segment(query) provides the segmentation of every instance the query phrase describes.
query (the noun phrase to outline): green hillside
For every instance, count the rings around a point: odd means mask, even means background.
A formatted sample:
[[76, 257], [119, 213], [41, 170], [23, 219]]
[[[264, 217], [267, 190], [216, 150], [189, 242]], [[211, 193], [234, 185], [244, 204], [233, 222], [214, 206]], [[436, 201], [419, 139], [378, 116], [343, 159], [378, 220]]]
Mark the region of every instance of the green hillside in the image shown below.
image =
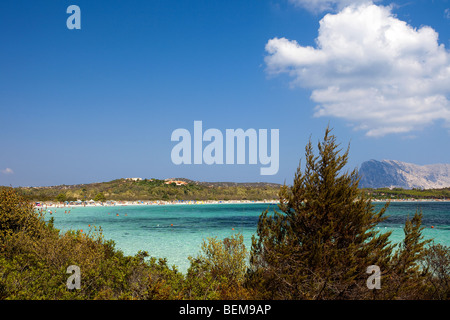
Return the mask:
[[[184, 185], [177, 185], [166, 180], [152, 179], [145, 179], [136, 181], [129, 179], [118, 179], [107, 182], [72, 185], [64, 185], [45, 187], [21, 187], [15, 188], [29, 200], [38, 201], [59, 201], [94, 200], [98, 201], [113, 200], [117, 201], [150, 200], [272, 200], [278, 200], [278, 194], [281, 185], [273, 183], [247, 183], [225, 182], [199, 182], [182, 178], [172, 179], [184, 182]], [[384, 200], [401, 199], [433, 199], [450, 200], [450, 188], [421, 190], [415, 189], [410, 190], [398, 188], [382, 188], [378, 189], [361, 189], [374, 199]]]
[[63, 185], [47, 187], [21, 187], [17, 188], [27, 199], [35, 201], [69, 201], [99, 199], [104, 196], [103, 200], [126, 200], [130, 201], [135, 200], [265, 200], [278, 199], [278, 192], [281, 185], [266, 183], [236, 183], [216, 182], [218, 183], [197, 182], [185, 179], [174, 179], [180, 181], [184, 181], [186, 185], [177, 185], [174, 183], [166, 184], [167, 181], [156, 179], [144, 179], [139, 181], [135, 181], [128, 179], [117, 179], [112, 181], [108, 182], [74, 185]]
[[387, 188], [380, 188], [378, 189], [364, 189], [365, 192], [369, 194], [372, 198], [377, 199], [431, 199], [450, 200], [450, 188], [436, 189], [423, 189], [425, 190], [417, 189], [409, 189], [395, 188], [391, 189]]

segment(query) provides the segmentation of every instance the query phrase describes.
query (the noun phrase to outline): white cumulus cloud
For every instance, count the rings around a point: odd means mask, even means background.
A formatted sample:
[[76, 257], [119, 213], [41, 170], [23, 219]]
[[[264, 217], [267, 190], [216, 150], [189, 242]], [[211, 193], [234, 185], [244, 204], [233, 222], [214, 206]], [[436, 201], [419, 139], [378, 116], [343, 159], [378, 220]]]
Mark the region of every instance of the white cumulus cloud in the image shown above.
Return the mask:
[[7, 168], [3, 170], [0, 171], [4, 174], [12, 174], [14, 173], [12, 169], [11, 168]]
[[438, 120], [443, 120], [446, 125], [450, 125], [450, 53], [443, 45], [438, 43], [438, 33], [430, 27], [426, 26], [416, 29], [397, 18], [392, 12], [391, 7], [379, 6], [372, 3], [365, 3], [358, 5], [351, 5], [334, 14], [326, 14], [321, 21], [315, 47], [303, 46], [296, 41], [283, 38], [274, 38], [268, 41], [265, 48], [268, 54], [265, 58], [268, 74], [288, 73], [292, 78], [292, 84], [312, 90], [311, 99], [317, 103], [314, 116], [329, 116], [346, 119], [358, 129], [364, 130], [368, 136], [381, 136], [392, 133], [405, 133], [429, 125]]

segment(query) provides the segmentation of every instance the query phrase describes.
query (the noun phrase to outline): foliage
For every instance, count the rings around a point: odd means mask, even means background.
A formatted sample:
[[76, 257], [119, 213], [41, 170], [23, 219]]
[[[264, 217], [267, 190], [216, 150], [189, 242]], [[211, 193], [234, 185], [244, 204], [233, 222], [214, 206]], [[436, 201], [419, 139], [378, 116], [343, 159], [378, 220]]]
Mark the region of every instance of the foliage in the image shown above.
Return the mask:
[[434, 189], [411, 189], [393, 188], [391, 189], [387, 188], [383, 188], [373, 189], [367, 188], [362, 191], [374, 199], [383, 200], [391, 200], [400, 199], [398, 200], [407, 199], [428, 199], [443, 200], [450, 199], [450, 188]]
[[57, 197], [56, 196], [56, 201], [61, 202], [67, 201], [65, 200], [67, 199], [65, 194], [63, 193], [59, 193]]
[[[195, 257], [190, 257], [190, 266], [186, 274], [180, 273], [175, 266], [169, 266], [166, 259], [157, 259], [142, 251], [133, 256], [125, 256], [111, 240], [105, 240], [101, 228], [93, 225], [88, 231], [74, 230], [62, 233], [54, 227], [52, 218], [47, 221], [40, 210], [36, 210], [30, 200], [35, 196], [47, 195], [51, 199], [64, 195], [66, 199], [95, 197], [112, 199], [119, 194], [125, 197], [140, 197], [144, 194], [159, 197], [163, 194], [168, 198], [181, 196], [198, 197], [203, 192], [205, 197], [244, 196], [260, 192], [265, 197], [273, 191], [266, 185], [247, 191], [248, 186], [204, 186], [193, 184], [182, 186], [167, 185], [161, 180], [128, 181], [122, 179], [111, 184], [85, 185], [72, 189], [49, 188], [37, 192], [0, 186], [0, 299], [235, 299], [450, 299], [450, 248], [423, 240], [422, 213], [417, 211], [412, 218], [407, 220], [404, 227], [405, 238], [400, 244], [390, 244], [389, 233], [381, 233], [374, 228], [385, 219], [386, 206], [376, 213], [369, 194], [358, 188], [359, 177], [357, 171], [341, 173], [347, 162], [348, 150], [342, 154], [331, 131], [327, 128], [323, 142], [318, 143], [319, 155], [315, 157], [311, 141], [306, 147], [306, 164], [304, 173], [299, 165], [292, 187], [282, 186], [279, 190], [280, 207], [270, 216], [267, 210], [261, 214], [250, 252], [246, 249], [241, 233], [225, 239], [209, 238], [203, 242], [200, 253]], [[71, 264], [80, 267], [82, 284], [80, 289], [68, 289], [66, 283], [69, 276], [66, 270]], [[367, 289], [367, 267], [377, 265], [381, 271], [381, 289]]]
[[106, 199], [105, 195], [101, 192], [99, 193], [95, 196], [93, 200], [99, 202], [105, 202], [106, 200]]
[[390, 244], [388, 232], [382, 234], [375, 230], [376, 225], [385, 219], [384, 214], [389, 204], [376, 213], [370, 199], [358, 189], [359, 178], [357, 171], [341, 173], [347, 162], [349, 149], [341, 155], [331, 130], [327, 128], [323, 142], [318, 143], [319, 156], [314, 155], [311, 140], [306, 147], [306, 165], [304, 174], [299, 166], [292, 187], [283, 186], [280, 191], [280, 212], [275, 211], [273, 215], [268, 215], [267, 211], [262, 214], [258, 223], [257, 236], [253, 238], [252, 245], [249, 285], [255, 288], [262, 298], [279, 299], [363, 299], [374, 298], [374, 291], [368, 290], [366, 284], [368, 266], [376, 265], [384, 272], [384, 276], [393, 278], [392, 285], [383, 290], [384, 298], [391, 299], [405, 297], [404, 292], [411, 288], [412, 278], [417, 279], [420, 272], [417, 267], [418, 261], [423, 257], [424, 243], [421, 239], [421, 217], [418, 213], [405, 226], [405, 240], [398, 252], [394, 254], [395, 246]]
[[249, 184], [223, 185], [219, 183], [213, 184], [203, 184], [190, 182], [185, 185], [166, 184], [164, 180], [152, 179], [146, 179], [138, 181], [123, 179], [118, 179], [108, 182], [87, 184], [83, 185], [43, 187], [21, 187], [16, 189], [26, 198], [35, 201], [61, 201], [63, 194], [66, 201], [86, 200], [93, 199], [101, 193], [105, 196], [104, 200], [126, 200], [130, 201], [135, 200], [164, 200], [168, 201], [175, 200], [253, 200], [276, 199], [279, 188], [276, 184]]
[[426, 288], [424, 281], [427, 274], [421, 267], [421, 263], [426, 253], [426, 247], [430, 241], [428, 240], [423, 240], [422, 231], [425, 227], [422, 227], [422, 212], [417, 211], [411, 219], [408, 218], [405, 222], [404, 231], [405, 236], [403, 241], [398, 245], [398, 249], [391, 254], [391, 259], [386, 267], [383, 276], [383, 285], [386, 289], [379, 292], [374, 292], [373, 298], [382, 299], [416, 299], [424, 296], [422, 291]]
[[[113, 241], [104, 241], [101, 228], [93, 227], [87, 232], [77, 231], [70, 231], [62, 234], [53, 227], [52, 221], [46, 222], [44, 217], [11, 188], [1, 188], [0, 193], [0, 299], [138, 299], [147, 296], [147, 288], [143, 288], [142, 284], [148, 279], [149, 270], [154, 269], [154, 265], [145, 262], [146, 253], [141, 252], [134, 256], [124, 256], [122, 252], [116, 249]], [[69, 265], [78, 265], [82, 271], [83, 284], [80, 290], [67, 290], [66, 283], [69, 276], [66, 272]]]
[[202, 245], [202, 253], [195, 258], [189, 257], [191, 264], [186, 277], [186, 294], [189, 299], [245, 299], [249, 298], [249, 291], [243, 287], [245, 280], [247, 265], [247, 251], [243, 242], [243, 238], [242, 234], [237, 234], [221, 241], [216, 238], [208, 238]]
[[426, 292], [422, 293], [429, 299], [450, 300], [450, 247], [439, 244], [434, 244], [425, 251], [424, 259], [421, 262], [425, 274]]
[[[203, 245], [204, 255], [194, 259], [188, 275], [181, 274], [175, 266], [169, 267], [166, 259], [147, 258], [149, 253], [140, 252], [134, 256], [124, 256], [122, 252], [116, 249], [113, 241], [104, 239], [101, 228], [94, 226], [86, 232], [79, 230], [62, 233], [53, 226], [52, 220], [46, 222], [43, 215], [12, 188], [0, 188], [0, 299], [175, 299], [220, 298], [247, 298], [246, 291], [241, 287], [244, 280], [245, 270], [246, 252], [242, 236], [232, 237], [221, 242], [216, 239], [211, 239]], [[65, 271], [69, 265], [77, 265], [82, 271], [82, 285], [80, 290], [68, 290], [65, 284], [69, 276]], [[218, 285], [214, 291], [202, 293], [201, 290], [212, 283]]]

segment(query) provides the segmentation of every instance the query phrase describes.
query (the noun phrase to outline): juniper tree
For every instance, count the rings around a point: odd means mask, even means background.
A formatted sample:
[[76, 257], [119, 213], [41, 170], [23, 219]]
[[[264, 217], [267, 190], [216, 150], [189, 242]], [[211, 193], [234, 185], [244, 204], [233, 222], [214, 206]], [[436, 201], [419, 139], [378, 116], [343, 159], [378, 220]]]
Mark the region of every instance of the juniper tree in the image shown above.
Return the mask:
[[257, 235], [253, 237], [250, 264], [249, 285], [263, 293], [261, 298], [280, 299], [319, 299], [360, 298], [369, 292], [366, 286], [366, 281], [369, 276], [366, 272], [368, 266], [377, 265], [382, 270], [387, 270], [390, 262], [393, 246], [389, 240], [390, 232], [380, 233], [375, 227], [386, 219], [385, 214], [388, 204], [376, 211], [370, 199], [358, 188], [359, 178], [357, 168], [350, 172], [342, 172], [348, 160], [349, 148], [343, 153], [336, 141], [336, 137], [331, 134], [331, 129], [327, 128], [323, 141], [318, 143], [318, 156], [314, 155], [311, 139], [305, 149], [306, 162], [304, 172], [299, 164], [292, 186], [282, 186], [279, 195], [279, 208], [271, 216], [266, 210], [260, 217], [257, 229]]
[[387, 275], [385, 285], [387, 290], [383, 290], [379, 298], [388, 299], [415, 299], [424, 297], [428, 299], [423, 291], [426, 289], [425, 284], [425, 279], [429, 276], [427, 269], [422, 268], [421, 264], [423, 264], [425, 256], [427, 252], [426, 247], [432, 240], [423, 240], [422, 230], [425, 228], [422, 225], [423, 213], [418, 210], [410, 220], [409, 216], [403, 229], [404, 233], [404, 238], [393, 255], [390, 268], [386, 272]]
[[94, 201], [105, 202], [106, 202], [106, 198], [104, 194], [101, 192], [100, 192], [95, 196]]

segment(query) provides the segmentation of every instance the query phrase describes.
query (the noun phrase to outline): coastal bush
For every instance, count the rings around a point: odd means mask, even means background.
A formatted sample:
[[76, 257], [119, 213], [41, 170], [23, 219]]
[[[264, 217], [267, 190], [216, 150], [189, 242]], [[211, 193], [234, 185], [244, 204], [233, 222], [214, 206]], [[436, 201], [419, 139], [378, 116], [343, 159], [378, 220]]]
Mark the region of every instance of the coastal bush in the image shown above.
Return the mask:
[[169, 266], [166, 258], [155, 259], [157, 258], [152, 257], [149, 262], [148, 280], [147, 284], [142, 287], [146, 290], [147, 294], [144, 298], [148, 300], [179, 300], [184, 298], [184, 275], [177, 270], [176, 266]]
[[425, 274], [426, 291], [421, 294], [428, 299], [450, 300], [450, 247], [434, 243], [426, 249], [424, 257], [421, 263]]
[[185, 295], [187, 299], [230, 299], [234, 300], [247, 299], [250, 297], [250, 293], [244, 286], [247, 268], [248, 254], [244, 244], [242, 234], [237, 234], [222, 240], [215, 238], [209, 238], [202, 243], [201, 252], [197, 257], [188, 257], [191, 263], [186, 276], [185, 291]]
[[[85, 233], [79, 230], [62, 233], [53, 226], [52, 220], [46, 222], [43, 216], [29, 203], [12, 188], [0, 188], [0, 299], [139, 299], [149, 297], [147, 282], [150, 272], [155, 269], [154, 264], [146, 262], [147, 253], [141, 252], [134, 256], [124, 256], [122, 252], [116, 249], [113, 241], [104, 239], [101, 230], [94, 227]], [[69, 290], [66, 285], [68, 277], [67, 269], [71, 265], [76, 265], [81, 269], [82, 285], [79, 290]]]

